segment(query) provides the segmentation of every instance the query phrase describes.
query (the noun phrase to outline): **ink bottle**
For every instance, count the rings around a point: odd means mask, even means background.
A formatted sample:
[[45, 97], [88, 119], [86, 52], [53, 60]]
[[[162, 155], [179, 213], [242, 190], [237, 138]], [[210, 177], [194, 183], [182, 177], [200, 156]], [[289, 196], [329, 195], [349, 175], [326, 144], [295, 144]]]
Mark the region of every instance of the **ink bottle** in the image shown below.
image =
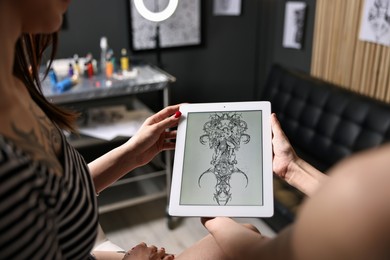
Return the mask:
[[121, 67], [122, 71], [128, 71], [130, 68], [128, 55], [127, 57], [127, 51], [124, 47], [121, 51]]

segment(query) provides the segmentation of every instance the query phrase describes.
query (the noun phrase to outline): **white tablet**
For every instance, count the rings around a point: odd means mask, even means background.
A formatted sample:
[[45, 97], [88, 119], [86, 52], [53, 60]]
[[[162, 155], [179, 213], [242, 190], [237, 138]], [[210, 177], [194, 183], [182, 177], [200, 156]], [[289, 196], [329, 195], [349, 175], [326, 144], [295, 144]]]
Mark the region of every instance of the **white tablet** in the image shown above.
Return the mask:
[[179, 107], [182, 114], [178, 127], [169, 206], [169, 215], [174, 216], [193, 216], [212, 217], [217, 216], [240, 217], [268, 217], [273, 215], [272, 153], [270, 115], [271, 107], [269, 102], [235, 102], [233, 103], [214, 103], [186, 104]]

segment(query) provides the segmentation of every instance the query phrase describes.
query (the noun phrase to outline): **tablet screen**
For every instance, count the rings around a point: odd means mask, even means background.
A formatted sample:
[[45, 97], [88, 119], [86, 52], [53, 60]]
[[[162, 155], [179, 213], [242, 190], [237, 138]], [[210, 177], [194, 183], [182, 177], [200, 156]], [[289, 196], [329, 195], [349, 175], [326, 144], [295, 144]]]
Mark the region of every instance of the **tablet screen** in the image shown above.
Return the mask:
[[242, 206], [263, 206], [263, 167], [262, 114], [261, 110], [248, 111], [194, 112], [187, 113], [187, 123], [185, 139], [180, 198], [179, 205]]

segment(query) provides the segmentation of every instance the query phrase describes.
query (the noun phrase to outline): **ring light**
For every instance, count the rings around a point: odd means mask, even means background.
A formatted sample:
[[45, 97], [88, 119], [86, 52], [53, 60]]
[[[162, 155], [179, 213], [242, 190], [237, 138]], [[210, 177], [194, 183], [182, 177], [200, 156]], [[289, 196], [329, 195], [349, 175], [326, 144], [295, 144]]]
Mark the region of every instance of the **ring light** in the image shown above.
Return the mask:
[[169, 18], [175, 11], [178, 5], [178, 0], [170, 0], [166, 8], [163, 10], [159, 12], [152, 12], [145, 6], [144, 1], [145, 0], [134, 0], [134, 4], [136, 8], [140, 14], [142, 16], [146, 19], [150, 21], [156, 22], [160, 22], [165, 20]]

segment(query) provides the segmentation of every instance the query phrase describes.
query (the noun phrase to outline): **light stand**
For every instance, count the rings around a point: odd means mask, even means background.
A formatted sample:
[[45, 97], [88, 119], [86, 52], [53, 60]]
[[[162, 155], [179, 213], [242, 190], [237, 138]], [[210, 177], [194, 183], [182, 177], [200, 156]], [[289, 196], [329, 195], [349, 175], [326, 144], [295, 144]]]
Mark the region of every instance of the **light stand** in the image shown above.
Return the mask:
[[163, 66], [161, 58], [161, 53], [160, 36], [160, 25], [161, 24], [157, 23], [156, 28], [156, 32], [154, 40], [155, 40], [156, 59], [157, 65], [159, 68], [163, 68]]
[[[134, 4], [139, 14], [149, 21], [156, 22], [156, 30], [154, 39], [155, 41], [156, 56], [157, 66], [162, 68], [163, 66], [161, 59], [161, 53], [160, 22], [165, 20], [172, 16], [176, 9], [178, 5], [178, 0], [170, 0], [167, 6], [164, 10], [157, 12], [152, 12], [146, 8], [145, 3], [144, 5], [144, 0], [134, 0]], [[174, 221], [173, 217], [168, 214], [168, 209], [167, 207], [168, 227], [169, 229], [173, 229], [177, 224], [178, 220]], [[171, 156], [170, 151], [166, 151], [165, 156], [165, 160], [167, 165], [171, 166]], [[169, 96], [167, 88], [164, 91], [164, 96], [168, 97]], [[167, 185], [171, 183], [170, 174], [167, 178]], [[167, 197], [169, 202], [169, 191]], [[167, 102], [164, 106], [168, 106], [168, 101]], [[166, 170], [171, 172], [171, 168], [167, 168], [170, 170]], [[168, 98], [167, 98], [163, 100], [168, 100]]]

